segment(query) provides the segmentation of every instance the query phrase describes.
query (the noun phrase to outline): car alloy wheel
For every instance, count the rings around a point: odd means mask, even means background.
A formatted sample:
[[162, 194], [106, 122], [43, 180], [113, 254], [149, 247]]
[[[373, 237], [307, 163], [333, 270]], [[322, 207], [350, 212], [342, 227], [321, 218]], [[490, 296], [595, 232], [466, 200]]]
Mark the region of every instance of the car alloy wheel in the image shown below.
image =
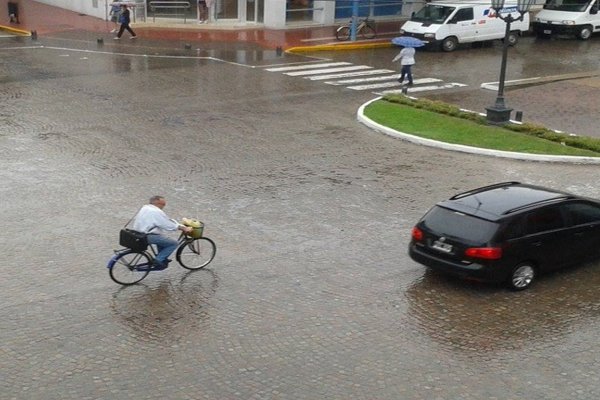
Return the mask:
[[531, 285], [534, 280], [536, 275], [535, 270], [533, 266], [527, 263], [517, 265], [514, 269], [510, 277], [509, 284], [512, 290], [523, 290], [527, 288]]

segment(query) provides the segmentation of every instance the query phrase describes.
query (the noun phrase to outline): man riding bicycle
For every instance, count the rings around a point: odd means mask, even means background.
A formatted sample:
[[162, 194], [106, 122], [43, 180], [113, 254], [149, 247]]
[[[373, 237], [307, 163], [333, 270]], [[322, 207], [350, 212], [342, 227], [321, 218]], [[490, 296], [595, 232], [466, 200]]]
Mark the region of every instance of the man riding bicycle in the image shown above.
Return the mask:
[[171, 260], [168, 258], [178, 245], [177, 241], [161, 233], [164, 231], [173, 231], [180, 230], [187, 234], [192, 233], [193, 228], [180, 224], [174, 220], [169, 218], [163, 210], [166, 205], [165, 197], [156, 195], [150, 198], [149, 204], [143, 206], [134, 218], [133, 229], [147, 234], [147, 239], [149, 244], [155, 244], [158, 249], [158, 253], [156, 257], [153, 261], [153, 267], [157, 269], [162, 269], [167, 268], [168, 264]]

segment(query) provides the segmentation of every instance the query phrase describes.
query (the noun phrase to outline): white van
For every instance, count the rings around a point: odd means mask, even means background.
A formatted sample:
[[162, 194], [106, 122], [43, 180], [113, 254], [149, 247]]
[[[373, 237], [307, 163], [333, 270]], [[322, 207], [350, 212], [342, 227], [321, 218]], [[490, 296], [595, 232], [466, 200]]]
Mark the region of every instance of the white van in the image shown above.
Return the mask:
[[[475, 0], [471, 1], [450, 3], [441, 1], [434, 1], [427, 4], [417, 12], [412, 15], [410, 20], [403, 24], [400, 30], [400, 35], [416, 37], [429, 44], [440, 44], [442, 49], [449, 52], [455, 50], [459, 43], [467, 43], [500, 39], [505, 37], [506, 23], [501, 19], [496, 17], [489, 1]], [[508, 39], [509, 45], [515, 45], [521, 33], [529, 30], [529, 13], [525, 13], [523, 20], [511, 23], [511, 31]], [[505, 2], [505, 7], [499, 11], [501, 15], [511, 14], [515, 19], [520, 16], [515, 1]]]
[[537, 14], [533, 24], [533, 29], [537, 36], [542, 37], [554, 34], [564, 34], [573, 35], [582, 40], [586, 40], [590, 38], [593, 32], [600, 32], [600, 14], [598, 13], [600, 5], [600, 0], [546, 0], [542, 10]]

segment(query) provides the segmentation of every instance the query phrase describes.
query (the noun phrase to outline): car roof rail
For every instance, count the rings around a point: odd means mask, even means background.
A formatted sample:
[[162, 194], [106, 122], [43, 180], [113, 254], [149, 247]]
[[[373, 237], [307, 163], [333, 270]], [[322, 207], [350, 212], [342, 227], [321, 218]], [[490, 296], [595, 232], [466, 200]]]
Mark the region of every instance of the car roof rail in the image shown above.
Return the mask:
[[520, 182], [514, 181], [508, 181], [482, 187], [457, 194], [451, 197], [450, 200], [454, 200], [462, 198], [470, 195], [475, 194], [502, 187], [515, 185], [520, 184]]
[[555, 197], [541, 200], [523, 205], [504, 211], [501, 215], [505, 215], [530, 208], [545, 203], [551, 204], [561, 200], [575, 199], [576, 197], [572, 195], [564, 194], [566, 195], [562, 195]]

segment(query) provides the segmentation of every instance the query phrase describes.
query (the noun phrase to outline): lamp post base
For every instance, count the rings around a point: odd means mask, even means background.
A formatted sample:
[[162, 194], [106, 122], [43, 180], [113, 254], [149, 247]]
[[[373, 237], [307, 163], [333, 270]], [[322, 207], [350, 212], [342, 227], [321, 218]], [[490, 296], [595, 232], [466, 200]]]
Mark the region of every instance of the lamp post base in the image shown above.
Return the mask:
[[508, 123], [510, 120], [510, 116], [513, 109], [496, 105], [494, 106], [486, 108], [487, 112], [487, 119], [488, 123], [496, 125], [500, 125]]

